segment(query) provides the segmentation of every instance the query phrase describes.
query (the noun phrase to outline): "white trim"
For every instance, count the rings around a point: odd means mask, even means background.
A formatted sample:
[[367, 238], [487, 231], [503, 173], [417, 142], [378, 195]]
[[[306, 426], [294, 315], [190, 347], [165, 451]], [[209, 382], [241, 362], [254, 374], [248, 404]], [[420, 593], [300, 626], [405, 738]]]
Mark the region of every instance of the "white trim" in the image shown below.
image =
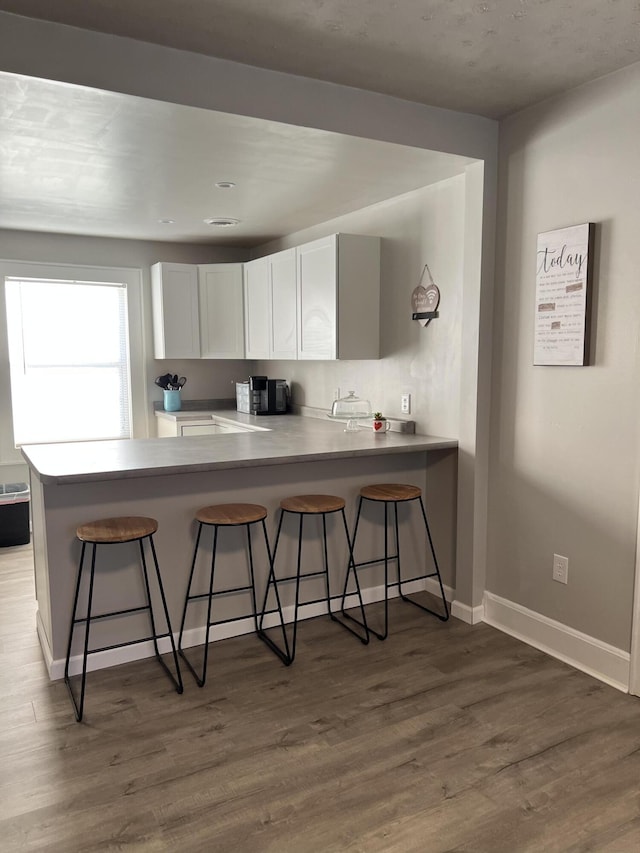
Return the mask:
[[629, 692], [635, 695], [640, 695], [640, 503], [639, 501], [636, 535], [635, 568], [634, 579], [634, 590], [632, 610], [632, 629], [630, 655]]
[[[89, 655], [87, 662], [87, 671], [92, 671], [154, 656], [153, 642], [134, 644]], [[237, 621], [212, 626], [210, 630], [210, 642], [221, 640], [254, 632], [254, 622], [251, 616]], [[60, 679], [64, 676], [65, 659], [53, 659], [38, 613], [38, 634], [51, 681]], [[405, 591], [410, 594], [425, 590], [440, 595], [437, 579], [429, 578], [425, 580], [416, 580], [403, 585]], [[328, 613], [324, 601], [311, 604], [303, 604], [298, 608], [298, 621], [316, 617]], [[203, 644], [205, 637], [205, 625], [185, 631], [183, 638], [183, 647], [187, 648]], [[363, 604], [368, 604], [383, 600], [384, 596], [384, 585], [362, 589]], [[80, 674], [82, 659], [80, 655], [71, 657], [69, 669], [71, 675]], [[161, 654], [171, 653], [171, 646], [168, 636], [157, 641]], [[295, 606], [289, 605], [283, 608], [283, 616], [286, 624], [292, 624]], [[345, 603], [347, 609], [359, 606], [357, 597], [354, 593], [347, 596]], [[275, 614], [265, 617], [264, 627], [268, 629], [277, 626], [277, 620]], [[450, 588], [445, 586], [445, 596], [449, 601], [453, 593]], [[398, 597], [398, 590], [390, 590], [389, 599]], [[173, 639], [177, 645], [179, 635], [175, 634]]]
[[[39, 609], [36, 612], [36, 627], [38, 639], [43, 653], [44, 661], [51, 679], [62, 677], [62, 670], [59, 676], [51, 675], [56, 662], [54, 662], [52, 652], [44, 626]], [[64, 668], [64, 660], [62, 663]]]
[[484, 622], [624, 692], [629, 692], [630, 654], [626, 652], [513, 602], [485, 591], [484, 598]]
[[484, 605], [480, 605], [472, 607], [454, 599], [451, 606], [451, 615], [470, 625], [478, 624], [484, 620]]

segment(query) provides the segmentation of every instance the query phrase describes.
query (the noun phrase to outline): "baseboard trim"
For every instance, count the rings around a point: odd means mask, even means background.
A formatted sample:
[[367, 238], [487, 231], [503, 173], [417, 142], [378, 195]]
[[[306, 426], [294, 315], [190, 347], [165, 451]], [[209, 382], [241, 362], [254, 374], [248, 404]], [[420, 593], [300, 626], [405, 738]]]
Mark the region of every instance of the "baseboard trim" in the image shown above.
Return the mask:
[[484, 597], [484, 622], [594, 677], [623, 692], [629, 692], [630, 668], [630, 654], [550, 618], [486, 591]]
[[[114, 649], [90, 655], [87, 662], [87, 671], [92, 671], [155, 656], [153, 642], [148, 642]], [[235, 622], [212, 626], [210, 630], [210, 642], [221, 640], [254, 632], [254, 622], [252, 616]], [[38, 614], [38, 634], [51, 681], [61, 679], [64, 675], [65, 659], [54, 660]], [[402, 588], [409, 594], [426, 590], [436, 595], [441, 595], [436, 578], [428, 578], [407, 583]], [[299, 622], [328, 613], [324, 602], [300, 605], [298, 612]], [[183, 649], [203, 644], [205, 639], [205, 626], [195, 628], [185, 631], [183, 638]], [[384, 600], [384, 585], [362, 589], [362, 598], [365, 605]], [[69, 671], [72, 676], [81, 673], [82, 658], [79, 654], [70, 658]], [[171, 653], [171, 644], [168, 636], [158, 641], [159, 650], [162, 654]], [[290, 624], [293, 620], [294, 605], [283, 608], [284, 623]], [[358, 596], [354, 593], [348, 596], [344, 604], [347, 609], [358, 607]], [[275, 614], [265, 616], [264, 626], [267, 630], [278, 625]], [[445, 597], [449, 602], [454, 591], [445, 586]], [[398, 590], [390, 590], [389, 598], [398, 597]], [[178, 635], [174, 634], [174, 642], [178, 643]], [[337, 606], [337, 600], [332, 606]]]
[[472, 607], [457, 600], [453, 600], [451, 606], [451, 615], [470, 625], [475, 625], [481, 623], [484, 618], [484, 606], [480, 605]]

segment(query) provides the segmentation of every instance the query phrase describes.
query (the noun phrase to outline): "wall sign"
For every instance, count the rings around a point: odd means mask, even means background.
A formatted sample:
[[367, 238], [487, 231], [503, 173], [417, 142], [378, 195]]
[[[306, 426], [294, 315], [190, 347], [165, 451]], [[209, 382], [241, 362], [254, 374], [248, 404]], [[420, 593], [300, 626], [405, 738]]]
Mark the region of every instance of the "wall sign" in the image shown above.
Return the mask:
[[590, 293], [592, 285], [594, 223], [588, 223], [538, 234], [536, 278], [534, 365], [555, 365], [580, 366], [588, 364], [588, 348]]
[[[426, 327], [433, 319], [438, 317], [437, 309], [440, 301], [440, 292], [433, 280], [427, 264], [424, 265], [419, 285], [414, 290], [411, 297], [413, 312], [412, 319], [417, 320], [422, 327]], [[422, 283], [426, 274], [428, 274], [430, 284], [425, 288]]]

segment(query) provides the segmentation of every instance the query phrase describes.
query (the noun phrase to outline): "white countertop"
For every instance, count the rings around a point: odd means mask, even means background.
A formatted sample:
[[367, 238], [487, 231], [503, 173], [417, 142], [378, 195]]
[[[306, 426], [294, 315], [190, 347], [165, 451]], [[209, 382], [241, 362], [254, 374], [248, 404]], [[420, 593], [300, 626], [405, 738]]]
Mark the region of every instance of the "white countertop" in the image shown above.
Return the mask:
[[265, 427], [270, 431], [262, 431], [217, 435], [30, 445], [22, 448], [22, 454], [32, 470], [43, 484], [64, 484], [201, 472], [232, 468], [254, 467], [372, 455], [427, 451], [457, 447], [458, 440], [434, 436], [389, 432], [383, 435], [375, 434], [371, 428], [363, 428], [357, 432], [345, 432], [343, 422], [291, 415], [267, 416], [253, 416], [225, 409], [216, 411], [163, 413], [178, 418], [212, 415], [250, 425]]

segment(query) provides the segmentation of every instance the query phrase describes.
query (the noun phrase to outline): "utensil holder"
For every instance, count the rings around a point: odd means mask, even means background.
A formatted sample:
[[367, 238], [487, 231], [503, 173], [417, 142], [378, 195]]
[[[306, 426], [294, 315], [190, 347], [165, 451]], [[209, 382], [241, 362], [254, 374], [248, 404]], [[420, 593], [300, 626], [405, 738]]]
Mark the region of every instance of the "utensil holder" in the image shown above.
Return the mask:
[[181, 397], [179, 388], [175, 390], [169, 389], [163, 391], [164, 397], [164, 410], [173, 412], [181, 410]]

